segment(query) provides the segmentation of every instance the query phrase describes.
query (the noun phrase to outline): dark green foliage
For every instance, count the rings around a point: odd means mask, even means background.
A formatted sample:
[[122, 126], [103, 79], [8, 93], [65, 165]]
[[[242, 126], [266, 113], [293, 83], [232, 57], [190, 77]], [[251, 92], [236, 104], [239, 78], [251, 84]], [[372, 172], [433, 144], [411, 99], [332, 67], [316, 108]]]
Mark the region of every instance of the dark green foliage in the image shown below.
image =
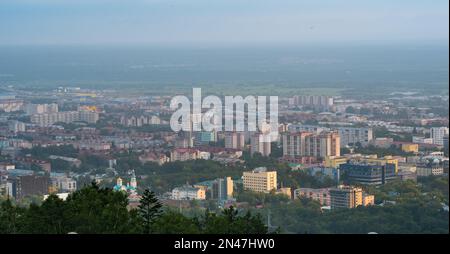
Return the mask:
[[61, 159], [55, 159], [50, 161], [52, 170], [58, 172], [69, 172], [71, 169], [72, 168], [69, 162], [65, 161]]
[[246, 202], [253, 206], [257, 205], [268, 204], [279, 204], [283, 202], [287, 202], [290, 200], [286, 195], [282, 194], [277, 194], [263, 193], [247, 191], [238, 191], [236, 195], [237, 201], [242, 202]]
[[67, 222], [72, 231], [80, 233], [128, 233], [131, 227], [132, 227], [128, 210], [127, 211], [128, 200], [125, 194], [121, 192], [115, 192], [107, 188], [100, 188], [93, 183], [90, 187], [82, 189], [72, 194], [67, 200]]
[[201, 233], [198, 222], [197, 223], [196, 218], [189, 218], [180, 213], [170, 210], [165, 212], [162, 216], [158, 218], [153, 225], [153, 231], [162, 234], [197, 234]]
[[162, 205], [156, 197], [154, 193], [146, 189], [143, 194], [138, 209], [139, 214], [142, 220], [143, 233], [147, 234], [151, 233], [151, 227], [154, 222], [156, 218], [158, 218], [161, 213], [161, 209]]
[[280, 201], [267, 203], [266, 210], [270, 210], [272, 217], [272, 225], [281, 227], [283, 233], [352, 233], [365, 234], [372, 232], [387, 234], [405, 233], [409, 234], [418, 233], [443, 233], [448, 234], [449, 218], [448, 212], [443, 210], [443, 203], [448, 205], [448, 201], [441, 191], [448, 191], [448, 178], [440, 178], [435, 177], [424, 180], [420, 186], [411, 181], [403, 182], [399, 181], [389, 183], [383, 186], [364, 187], [368, 193], [375, 194], [376, 203], [381, 203], [385, 200], [390, 201], [395, 201], [395, 204], [389, 204], [339, 210], [321, 211], [319, 203], [308, 199], [295, 200], [288, 203]]
[[19, 218], [23, 211], [21, 208], [17, 207], [12, 204], [11, 200], [7, 199], [7, 200], [1, 203], [0, 206], [0, 233], [7, 234], [13, 234], [18, 233], [19, 227]]
[[42, 203], [41, 207], [35, 204], [31, 204], [29, 208], [25, 212], [21, 221], [22, 222], [21, 229], [21, 233], [35, 233], [58, 234], [63, 234], [67, 232], [65, 220], [66, 220], [66, 212], [67, 204], [56, 196], [55, 195], [51, 195]]
[[136, 174], [141, 175], [149, 175], [150, 177], [142, 180], [141, 185], [144, 186], [152, 186], [152, 189], [157, 193], [162, 193], [175, 187], [188, 183], [196, 183], [221, 177], [230, 176], [235, 179], [240, 177], [244, 169], [237, 166], [226, 166], [214, 161], [208, 160], [197, 160], [193, 161], [177, 161], [164, 164], [160, 166], [154, 163], [147, 163], [142, 166], [130, 168], [136, 169]]
[[207, 212], [203, 218], [196, 217], [190, 218], [178, 213], [169, 210], [162, 212], [160, 203], [153, 193], [147, 190], [143, 195], [139, 209], [128, 209], [128, 200], [125, 194], [121, 192], [117, 192], [107, 188], [99, 188], [94, 182], [91, 185], [73, 193], [64, 201], [52, 194], [40, 205], [32, 204], [27, 208], [16, 207], [9, 199], [0, 204], [0, 233], [11, 234], [17, 233], [34, 234], [66, 234], [70, 232], [75, 232], [81, 234], [94, 234], [153, 233], [246, 233], [266, 233], [266, 229], [259, 215], [254, 216], [249, 213], [244, 216], [239, 216], [236, 210], [232, 208], [225, 210], [223, 214], [217, 215]]
[[436, 191], [440, 193], [446, 201], [448, 204], [449, 196], [449, 178], [448, 176], [444, 177], [432, 176], [428, 176], [430, 177], [419, 177], [418, 181], [424, 191], [429, 192], [436, 192]]
[[203, 216], [190, 218], [184, 216], [179, 213], [173, 211], [169, 211], [159, 218], [154, 224], [155, 232], [159, 233], [182, 234], [190, 233], [193, 234], [201, 233], [212, 234], [267, 234], [267, 228], [263, 222], [262, 218], [259, 214], [253, 215], [249, 212], [239, 216], [239, 212], [233, 207], [229, 208], [224, 210], [219, 214], [213, 213], [207, 210], [205, 212]]
[[330, 177], [317, 174], [316, 175], [312, 175], [307, 172], [300, 170], [296, 170], [294, 171], [287, 167], [281, 167], [277, 169], [278, 176], [278, 180], [282, 183], [284, 187], [301, 188], [325, 188], [334, 186], [338, 183]]
[[63, 145], [61, 146], [53, 146], [45, 147], [37, 146], [30, 149], [23, 149], [22, 152], [24, 154], [30, 154], [34, 157], [45, 160], [51, 155], [65, 156], [68, 157], [77, 157], [78, 151], [79, 150], [75, 149], [72, 145]]

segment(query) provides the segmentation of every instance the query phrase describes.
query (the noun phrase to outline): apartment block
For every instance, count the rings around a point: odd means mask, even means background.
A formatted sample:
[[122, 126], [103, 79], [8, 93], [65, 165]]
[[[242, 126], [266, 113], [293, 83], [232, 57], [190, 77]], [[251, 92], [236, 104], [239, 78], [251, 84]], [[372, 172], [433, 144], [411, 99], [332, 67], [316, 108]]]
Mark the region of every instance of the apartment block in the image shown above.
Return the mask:
[[65, 111], [63, 112], [36, 114], [31, 115], [31, 122], [40, 126], [49, 126], [54, 124], [58, 122], [69, 123], [79, 121], [84, 121], [88, 123], [95, 123], [99, 120], [99, 115], [97, 112], [85, 111]]
[[225, 148], [228, 148], [242, 150], [245, 148], [245, 136], [243, 132], [226, 132], [225, 135]]
[[206, 199], [206, 193], [204, 189], [203, 188], [199, 188], [186, 185], [187, 186], [178, 187], [173, 189], [171, 195], [173, 200], [202, 200]]
[[258, 192], [269, 192], [277, 189], [277, 171], [267, 171], [267, 168], [261, 167], [248, 172], [243, 172], [243, 181], [244, 189], [253, 191]]
[[350, 208], [355, 208], [359, 206], [363, 205], [363, 192], [361, 188], [354, 187], [348, 186], [342, 186], [342, 185], [335, 188], [333, 188], [329, 190], [330, 196], [330, 201], [331, 209]]
[[252, 155], [256, 153], [260, 153], [263, 156], [269, 156], [271, 153], [271, 142], [269, 142], [266, 140], [264, 140], [264, 135], [262, 134], [257, 133], [253, 135], [252, 135], [250, 140], [251, 146], [250, 150], [251, 154]]
[[329, 156], [340, 156], [340, 135], [336, 132], [322, 132], [318, 134], [313, 133], [309, 132], [299, 132], [291, 133], [283, 133], [282, 137], [283, 147], [283, 157], [293, 158], [300, 157], [310, 157], [325, 158]]
[[434, 127], [430, 129], [431, 138], [433, 139], [433, 143], [437, 145], [444, 145], [444, 137], [449, 134], [449, 128], [447, 127]]
[[330, 188], [321, 188], [317, 189], [309, 188], [300, 188], [294, 190], [294, 198], [297, 199], [301, 197], [308, 198], [317, 201], [322, 205], [325, 206], [329, 206], [331, 205], [330, 192]]

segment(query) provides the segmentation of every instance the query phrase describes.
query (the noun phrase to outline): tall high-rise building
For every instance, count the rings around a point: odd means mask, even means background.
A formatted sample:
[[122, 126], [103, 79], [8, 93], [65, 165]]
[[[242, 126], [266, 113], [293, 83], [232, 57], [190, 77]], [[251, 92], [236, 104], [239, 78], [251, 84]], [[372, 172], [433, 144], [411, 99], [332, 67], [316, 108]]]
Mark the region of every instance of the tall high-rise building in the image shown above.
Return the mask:
[[216, 142], [217, 140], [217, 133], [214, 129], [213, 131], [204, 131], [194, 132], [195, 145], [199, 146], [202, 145], [206, 145], [210, 143], [211, 142]]
[[25, 113], [28, 115], [39, 114], [50, 113], [54, 113], [58, 112], [58, 104], [54, 103], [50, 103], [52, 104], [27, 104], [24, 106], [25, 110]]
[[24, 132], [26, 130], [26, 126], [25, 123], [15, 120], [11, 120], [13, 121], [9, 121], [8, 124], [9, 130], [15, 133], [20, 132]]
[[96, 123], [99, 119], [99, 114], [95, 112], [90, 111], [86, 111], [82, 110], [77, 112], [79, 112], [79, 121], [83, 121], [89, 123]]
[[222, 178], [216, 179], [213, 183], [212, 188], [211, 195], [213, 199], [224, 200], [228, 200], [232, 198], [233, 194], [233, 180], [229, 177], [224, 177], [226, 178]]
[[237, 149], [241, 150], [244, 149], [245, 145], [245, 136], [243, 132], [226, 132], [225, 135], [225, 148]]
[[433, 139], [433, 143], [437, 145], [444, 145], [444, 136], [449, 134], [449, 128], [447, 127], [434, 127], [430, 129], [431, 138]]
[[448, 157], [449, 155], [449, 135], [447, 135], [449, 134], [445, 135], [443, 139], [444, 155]]
[[24, 101], [20, 99], [15, 99], [15, 97], [14, 95], [10, 96], [6, 95], [8, 96], [0, 96], [0, 111], [8, 112], [12, 112], [19, 111], [23, 109]]
[[341, 146], [354, 145], [358, 143], [365, 145], [372, 141], [373, 139], [373, 132], [372, 128], [364, 128], [344, 127], [338, 127], [340, 128], [335, 128], [338, 130], [340, 137]]
[[183, 131], [179, 131], [181, 132], [178, 132], [177, 136], [175, 139], [175, 147], [178, 148], [190, 148], [194, 146], [194, 137], [192, 136], [192, 132], [188, 131], [189, 132]]
[[309, 156], [321, 158], [324, 158], [328, 156], [340, 156], [340, 135], [336, 132], [322, 132], [318, 134], [313, 133], [309, 132], [297, 132], [293, 133], [283, 133], [283, 156], [293, 158], [298, 157]]
[[291, 133], [287, 132], [282, 134], [283, 154], [283, 156], [288, 157], [295, 157], [304, 156], [306, 153], [306, 139], [307, 137], [312, 135], [312, 133], [310, 132], [299, 132]]
[[307, 146], [306, 152], [306, 156], [312, 156], [322, 158], [329, 156], [340, 156], [340, 135], [336, 132], [322, 132], [321, 134], [308, 136], [306, 140]]
[[267, 171], [267, 169], [263, 167], [254, 169], [253, 171], [243, 173], [243, 181], [244, 189], [253, 191], [258, 192], [269, 192], [277, 189], [277, 171]]
[[192, 114], [191, 115], [192, 129], [190, 130], [195, 131], [201, 131], [202, 129], [202, 114], [200, 113], [194, 113]]
[[328, 96], [316, 95], [304, 95], [302, 96], [293, 96], [293, 97], [289, 99], [289, 105], [294, 106], [311, 106], [314, 108], [324, 110], [328, 110], [333, 106], [334, 102], [333, 97]]
[[259, 153], [263, 156], [269, 156], [271, 153], [271, 142], [269, 142], [266, 140], [265, 139], [265, 135], [264, 135], [260, 133], [256, 133], [252, 135], [250, 141], [251, 146], [250, 151], [251, 155], [256, 154], [254, 153]]
[[339, 133], [340, 141], [340, 146], [345, 146], [354, 144], [359, 143], [363, 145], [367, 144], [373, 140], [373, 132], [372, 128], [365, 128], [345, 127], [341, 127], [331, 128], [313, 125], [304, 125], [295, 124], [287, 126], [290, 132], [299, 132], [303, 131], [310, 132], [317, 134], [319, 134], [323, 132], [336, 131]]

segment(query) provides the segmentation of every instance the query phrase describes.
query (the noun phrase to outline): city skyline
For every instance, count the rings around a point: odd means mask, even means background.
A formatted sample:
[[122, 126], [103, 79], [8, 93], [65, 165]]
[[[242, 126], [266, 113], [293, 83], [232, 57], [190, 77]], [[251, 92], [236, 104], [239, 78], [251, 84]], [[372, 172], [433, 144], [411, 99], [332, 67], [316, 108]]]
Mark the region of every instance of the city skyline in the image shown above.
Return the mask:
[[[0, 0], [0, 234], [11, 235], [14, 240], [22, 241], [20, 234], [86, 235], [95, 239], [93, 246], [112, 247], [114, 252], [128, 252], [138, 245], [139, 235], [146, 235], [141, 247], [202, 250], [228, 249], [232, 250], [296, 248], [312, 235], [390, 234], [409, 235], [404, 244], [399, 237], [391, 238], [395, 246], [418, 246], [407, 243], [413, 234], [433, 234], [433, 246], [443, 245], [435, 240], [449, 235], [449, 48], [448, 1], [266, 0]], [[106, 240], [97, 241], [93, 234], [121, 235], [132, 234], [133, 243], [109, 244]], [[53, 235], [46, 244], [43, 237], [33, 238], [40, 243], [31, 246], [53, 246], [57, 242], [70, 246], [85, 247], [76, 236], [76, 242], [56, 241]], [[339, 245], [323, 240], [313, 246], [329, 252], [344, 244], [343, 238], [338, 237]], [[384, 244], [358, 240], [345, 242], [386, 249]], [[4, 245], [16, 248], [21, 245], [6, 241]], [[418, 244], [431, 245], [419, 239]]]

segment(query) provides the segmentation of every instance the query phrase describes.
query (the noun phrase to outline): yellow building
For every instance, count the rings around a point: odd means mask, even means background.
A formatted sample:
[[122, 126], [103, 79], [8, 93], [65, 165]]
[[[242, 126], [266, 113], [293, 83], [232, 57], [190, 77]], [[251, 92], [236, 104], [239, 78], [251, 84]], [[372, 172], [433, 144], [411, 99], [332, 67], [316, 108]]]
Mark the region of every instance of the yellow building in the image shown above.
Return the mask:
[[398, 159], [394, 158], [391, 156], [387, 156], [380, 158], [375, 157], [377, 156], [373, 156], [368, 158], [363, 158], [362, 161], [364, 161], [368, 163], [373, 163], [381, 165], [392, 164], [396, 165], [395, 166], [395, 173], [398, 173]]
[[226, 193], [228, 198], [231, 199], [233, 196], [233, 191], [234, 187], [233, 180], [232, 181], [231, 177], [226, 177], [225, 181], [226, 183]]
[[361, 188], [354, 187], [350, 186], [345, 186], [341, 185], [336, 188], [334, 188], [330, 189], [329, 194], [330, 192], [330, 199], [331, 209], [348, 208], [355, 208], [361, 205], [363, 205], [363, 192]]
[[48, 187], [48, 193], [51, 194], [56, 194], [58, 192], [58, 188], [59, 187], [55, 186], [52, 185]]
[[269, 192], [277, 189], [277, 171], [267, 171], [267, 168], [261, 167], [248, 172], [243, 172], [243, 181], [244, 189], [253, 191], [258, 192]]
[[[397, 174], [398, 170], [398, 158], [396, 158], [392, 156], [387, 156], [379, 158], [375, 155], [365, 155], [357, 154], [359, 155], [355, 155], [347, 157], [340, 157], [335, 159], [334, 163], [337, 165], [344, 164], [342, 163], [343, 159], [341, 158], [345, 158], [345, 160], [349, 160], [350, 159], [352, 160], [370, 164], [384, 165], [389, 164], [394, 164], [395, 166], [395, 171]], [[333, 161], [330, 162], [333, 163]]]
[[375, 203], [375, 199], [374, 195], [363, 194], [362, 201], [362, 205], [365, 206], [374, 205]]
[[209, 188], [207, 186], [203, 185], [193, 185], [194, 188], [197, 188], [203, 190], [206, 194], [206, 190]]
[[395, 171], [397, 174], [398, 170], [398, 162], [399, 162], [398, 158], [396, 158], [392, 156], [387, 156], [380, 158], [377, 157], [377, 155], [370, 155], [354, 154], [350, 154], [352, 155], [340, 156], [329, 156], [325, 158], [324, 162], [324, 166], [327, 167], [336, 168], [340, 165], [345, 163], [349, 160], [359, 161], [362, 162], [370, 164], [376, 164], [380, 165], [393, 164], [395, 165]]
[[204, 189], [198, 189], [197, 193], [196, 197], [197, 195], [197, 199], [203, 200], [206, 199], [206, 190]]
[[347, 162], [348, 158], [343, 156], [327, 156], [326, 158], [325, 156], [324, 165], [326, 167], [337, 168], [338, 166]]
[[375, 196], [367, 194], [363, 192], [362, 188], [351, 186], [347, 186], [341, 185], [336, 188], [329, 189], [330, 197], [330, 204], [332, 209], [345, 208], [355, 208], [359, 206], [367, 206], [375, 204]]
[[80, 106], [78, 110], [81, 110], [93, 112], [98, 112], [98, 108], [95, 106], [83, 105], [85, 106]]
[[419, 149], [419, 145], [418, 144], [414, 144], [413, 143], [409, 144], [402, 144], [401, 147], [402, 151], [410, 153], [418, 153]]
[[276, 191], [277, 194], [281, 194], [285, 195], [290, 198], [292, 197], [292, 195], [291, 188], [284, 187], [286, 188], [281, 188]]

